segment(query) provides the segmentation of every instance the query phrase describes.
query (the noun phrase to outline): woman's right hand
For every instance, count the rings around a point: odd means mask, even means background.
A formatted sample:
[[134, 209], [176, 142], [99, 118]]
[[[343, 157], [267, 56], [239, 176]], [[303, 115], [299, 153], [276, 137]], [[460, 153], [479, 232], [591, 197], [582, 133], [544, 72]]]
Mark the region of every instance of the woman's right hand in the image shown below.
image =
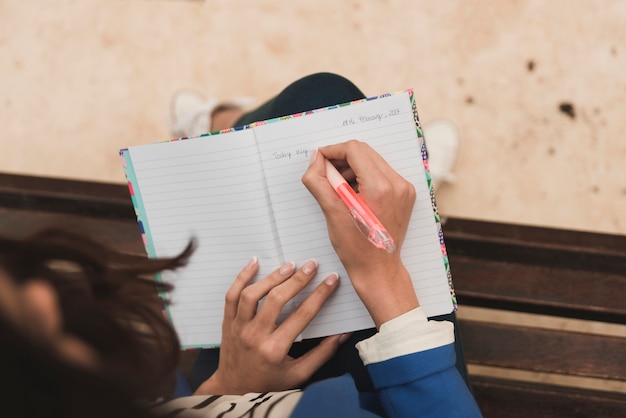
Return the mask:
[[[414, 187], [389, 166], [387, 162], [366, 143], [353, 140], [346, 142], [320, 148], [313, 157], [309, 166], [301, 180], [318, 202], [326, 218], [330, 239], [354, 286], [377, 326], [418, 306], [411, 279], [400, 257], [401, 250], [406, 234], [416, 196]], [[339, 170], [349, 183], [355, 184], [357, 192], [386, 228], [394, 240], [397, 248], [392, 254], [374, 247], [356, 226], [346, 206], [329, 183], [325, 171], [325, 159], [330, 160]]]

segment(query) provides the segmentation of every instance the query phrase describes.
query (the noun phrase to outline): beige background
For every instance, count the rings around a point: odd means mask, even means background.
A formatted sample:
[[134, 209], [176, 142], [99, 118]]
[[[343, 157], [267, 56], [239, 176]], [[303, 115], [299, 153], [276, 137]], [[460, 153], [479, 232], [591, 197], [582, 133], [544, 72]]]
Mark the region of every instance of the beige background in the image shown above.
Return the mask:
[[[167, 114], [169, 98], [180, 87], [192, 87], [218, 99], [252, 95], [260, 101], [276, 93], [289, 82], [315, 71], [332, 71], [350, 78], [370, 96], [413, 86], [423, 122], [446, 116], [456, 122], [464, 142], [457, 166], [457, 182], [437, 191], [440, 210], [444, 215], [626, 234], [626, 140], [625, 100], [626, 96], [626, 1], [616, 0], [484, 0], [412, 1], [259, 0], [0, 0], [0, 165], [0, 171], [123, 183], [124, 179], [116, 151], [121, 147], [168, 139]], [[573, 104], [574, 118], [558, 109], [563, 102]]]

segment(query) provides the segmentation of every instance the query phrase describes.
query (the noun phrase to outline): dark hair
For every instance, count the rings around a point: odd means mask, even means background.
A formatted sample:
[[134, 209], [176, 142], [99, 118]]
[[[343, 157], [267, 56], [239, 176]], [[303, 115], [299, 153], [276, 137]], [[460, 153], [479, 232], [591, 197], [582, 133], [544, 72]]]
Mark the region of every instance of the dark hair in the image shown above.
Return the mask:
[[[3, 363], [11, 356], [20, 359], [10, 368], [25, 389], [42, 390], [38, 395], [57, 393], [57, 399], [67, 399], [62, 396], [77, 390], [75, 396], [87, 399], [91, 389], [108, 390], [104, 398], [128, 397], [132, 399], [152, 399], [172, 393], [175, 382], [175, 371], [179, 361], [180, 347], [176, 334], [163, 314], [163, 302], [157, 294], [170, 291], [172, 286], [154, 281], [154, 274], [184, 265], [193, 251], [193, 241], [177, 257], [156, 259], [118, 252], [78, 233], [57, 229], [48, 229], [23, 239], [0, 238], [0, 266], [18, 285], [35, 279], [48, 281], [57, 292], [65, 331], [81, 339], [94, 349], [99, 356], [102, 367], [95, 374], [71, 365], [40, 347], [0, 317]], [[11, 375], [3, 377], [11, 386]], [[47, 384], [38, 384], [41, 379], [47, 380]], [[80, 386], [81, 378], [86, 386]]]
[[0, 315], [0, 369], [2, 373], [2, 392], [0, 410], [3, 416], [18, 418], [45, 417], [73, 418], [94, 417], [128, 417], [136, 418], [149, 417], [149, 411], [136, 401], [132, 393], [123, 389], [116, 380], [104, 373], [97, 373], [81, 368], [60, 358], [39, 341], [35, 340], [22, 332]]

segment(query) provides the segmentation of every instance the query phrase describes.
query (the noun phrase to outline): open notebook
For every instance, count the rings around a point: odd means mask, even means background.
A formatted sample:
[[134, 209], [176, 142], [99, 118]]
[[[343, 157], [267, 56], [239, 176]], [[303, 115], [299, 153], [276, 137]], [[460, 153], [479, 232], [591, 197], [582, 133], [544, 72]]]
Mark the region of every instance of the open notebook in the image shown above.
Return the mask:
[[347, 275], [331, 246], [322, 212], [300, 180], [309, 163], [310, 153], [319, 146], [355, 139], [367, 142], [385, 158], [394, 169], [414, 184], [418, 196], [402, 252], [403, 260], [411, 273], [420, 303], [429, 317], [453, 312], [455, 304], [443, 236], [427, 169], [426, 151], [411, 90], [396, 93], [267, 121], [218, 133], [126, 148], [120, 151], [131, 194], [148, 254], [152, 257], [172, 256], [180, 252], [193, 236], [197, 239], [198, 247], [188, 266], [174, 273], [165, 273], [157, 279], [173, 283], [175, 287], [167, 313], [178, 333], [184, 347], [204, 347], [220, 344], [225, 293], [238, 273], [254, 255], [258, 257], [260, 268], [257, 278], [262, 278], [286, 261], [295, 261], [298, 267], [311, 257], [318, 260], [319, 268], [315, 281], [291, 302], [291, 307], [295, 306], [331, 272], [340, 272], [341, 286], [301, 336], [312, 338], [373, 327], [373, 323], [351, 285]]

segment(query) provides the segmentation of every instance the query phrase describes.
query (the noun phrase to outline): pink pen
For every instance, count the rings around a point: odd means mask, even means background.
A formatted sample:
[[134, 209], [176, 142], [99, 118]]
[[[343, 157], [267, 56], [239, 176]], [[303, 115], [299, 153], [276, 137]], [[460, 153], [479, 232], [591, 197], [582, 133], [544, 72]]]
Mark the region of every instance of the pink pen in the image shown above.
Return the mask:
[[367, 237], [370, 242], [378, 248], [383, 249], [390, 253], [395, 250], [395, 245], [393, 240], [385, 228], [372, 212], [356, 193], [334, 166], [327, 160], [325, 160], [326, 168], [326, 173], [328, 180], [331, 185], [348, 208], [351, 215], [359, 228]]

